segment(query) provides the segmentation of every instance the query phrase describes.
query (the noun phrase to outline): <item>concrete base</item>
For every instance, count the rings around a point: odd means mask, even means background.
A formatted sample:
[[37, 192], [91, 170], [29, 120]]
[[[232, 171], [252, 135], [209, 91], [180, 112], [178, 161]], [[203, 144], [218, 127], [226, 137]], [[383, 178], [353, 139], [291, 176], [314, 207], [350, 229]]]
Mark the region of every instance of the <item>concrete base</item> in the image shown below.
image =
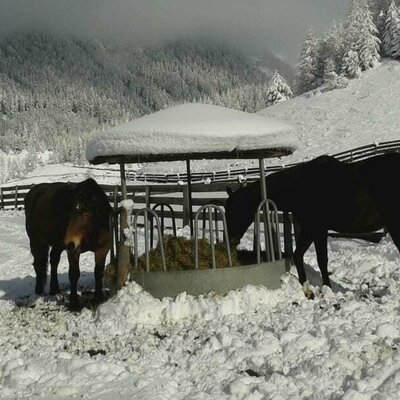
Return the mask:
[[289, 261], [284, 259], [278, 261], [237, 267], [202, 270], [169, 271], [165, 272], [161, 271], [148, 272], [141, 270], [130, 270], [130, 279], [135, 281], [156, 298], [170, 297], [174, 297], [179, 293], [184, 291], [192, 295], [197, 295], [206, 294], [212, 291], [223, 294], [233, 289], [237, 289], [249, 285], [262, 285], [271, 289], [278, 289], [281, 285], [280, 277], [289, 269]]

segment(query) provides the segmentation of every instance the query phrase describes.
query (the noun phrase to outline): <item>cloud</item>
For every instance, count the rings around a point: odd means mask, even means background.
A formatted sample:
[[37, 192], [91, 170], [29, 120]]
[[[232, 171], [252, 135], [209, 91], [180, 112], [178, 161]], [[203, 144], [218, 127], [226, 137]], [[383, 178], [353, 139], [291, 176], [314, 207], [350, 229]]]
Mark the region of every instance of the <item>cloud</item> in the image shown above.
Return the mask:
[[63, 34], [73, 34], [85, 37], [98, 37], [104, 40], [129, 41], [144, 44], [149, 44], [176, 39], [201, 37], [221, 41], [248, 51], [260, 51], [264, 48], [269, 48], [286, 56], [293, 61], [297, 57], [298, 48], [308, 27], [312, 24], [319, 33], [329, 30], [332, 20], [341, 20], [347, 11], [348, 0], [0, 0], [0, 34], [34, 30], [49, 30]]

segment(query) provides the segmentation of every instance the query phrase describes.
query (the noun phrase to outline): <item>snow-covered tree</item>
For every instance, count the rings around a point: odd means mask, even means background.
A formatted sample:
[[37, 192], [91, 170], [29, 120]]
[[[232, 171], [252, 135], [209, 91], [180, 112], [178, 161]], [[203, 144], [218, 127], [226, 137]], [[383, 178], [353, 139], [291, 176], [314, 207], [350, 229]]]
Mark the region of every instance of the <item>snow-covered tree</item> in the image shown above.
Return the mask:
[[360, 47], [359, 54], [361, 65], [362, 70], [367, 70], [367, 69], [376, 67], [380, 61], [380, 55], [379, 53], [381, 42], [379, 38], [379, 32], [375, 25], [373, 21], [372, 15], [367, 4], [362, 8], [362, 14], [364, 18], [364, 23], [361, 30], [360, 35]]
[[319, 55], [319, 51], [320, 41], [315, 36], [312, 27], [307, 33], [301, 52], [299, 62], [297, 65], [296, 82], [296, 92], [300, 94], [318, 87], [322, 83], [321, 61]]
[[334, 70], [338, 73], [341, 69], [341, 63], [343, 56], [344, 29], [342, 24], [338, 24], [334, 21], [331, 30], [322, 41], [320, 48], [320, 58], [322, 61], [324, 66], [323, 69], [324, 70], [323, 74], [325, 74], [326, 65], [328, 60], [334, 64]]
[[386, 16], [386, 20], [384, 26], [382, 42], [382, 48], [384, 56], [389, 56], [393, 58], [400, 58], [400, 14], [399, 10], [394, 1], [392, 1], [387, 12]]
[[267, 106], [275, 104], [279, 102], [285, 101], [293, 97], [292, 91], [287, 83], [283, 77], [276, 71], [275, 71], [268, 85]]
[[349, 49], [345, 54], [343, 58], [342, 67], [342, 73], [349, 78], [358, 78], [361, 74], [360, 62], [358, 53], [356, 51]]
[[374, 67], [379, 63], [380, 59], [379, 51], [380, 41], [378, 37], [378, 32], [372, 18], [368, 5], [361, 5], [359, 0], [353, 0], [351, 8], [347, 19], [345, 37], [343, 45], [343, 51], [342, 70], [347, 76], [351, 78], [359, 76], [359, 72]]
[[334, 87], [336, 84], [338, 78], [338, 74], [336, 72], [336, 68], [335, 63], [332, 57], [329, 57], [325, 63], [323, 79], [324, 84], [326, 84], [329, 86]]

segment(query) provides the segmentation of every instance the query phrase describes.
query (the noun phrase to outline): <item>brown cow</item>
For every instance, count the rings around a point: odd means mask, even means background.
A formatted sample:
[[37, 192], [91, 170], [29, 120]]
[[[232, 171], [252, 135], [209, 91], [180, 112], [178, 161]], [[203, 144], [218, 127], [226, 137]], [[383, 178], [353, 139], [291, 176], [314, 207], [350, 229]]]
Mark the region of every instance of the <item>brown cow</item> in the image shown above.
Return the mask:
[[105, 194], [98, 184], [92, 179], [78, 183], [45, 183], [36, 185], [30, 190], [25, 199], [26, 230], [29, 237], [31, 251], [34, 258], [33, 264], [36, 274], [35, 294], [42, 294], [46, 280], [49, 248], [51, 247], [50, 256], [51, 273], [50, 288], [50, 295], [55, 295], [59, 290], [57, 269], [62, 251], [67, 249], [69, 265], [69, 278], [71, 287], [70, 300], [70, 309], [79, 309], [79, 301], [77, 291], [77, 283], [80, 277], [79, 262], [80, 254], [89, 251], [95, 252], [95, 299], [100, 302], [103, 298], [102, 281], [106, 257], [110, 248], [111, 240], [109, 225], [109, 220], [112, 210]]

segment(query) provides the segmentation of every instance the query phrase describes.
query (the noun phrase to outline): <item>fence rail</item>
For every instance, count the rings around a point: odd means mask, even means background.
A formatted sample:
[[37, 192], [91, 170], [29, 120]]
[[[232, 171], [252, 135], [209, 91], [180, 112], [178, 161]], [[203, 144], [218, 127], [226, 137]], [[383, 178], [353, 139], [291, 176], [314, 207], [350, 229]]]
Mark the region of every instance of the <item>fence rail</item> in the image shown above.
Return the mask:
[[[147, 177], [147, 183], [136, 185], [128, 185], [128, 197], [134, 200], [134, 211], [144, 207], [149, 207], [159, 204], [170, 204], [174, 209], [175, 217], [182, 222], [182, 226], [187, 225], [189, 221], [189, 215], [187, 215], [189, 197], [187, 185], [176, 183], [186, 178], [186, 174], [176, 174], [174, 179], [177, 181], [170, 180], [173, 174], [151, 174], [152, 178], [163, 177], [162, 181], [170, 183], [158, 184]], [[250, 180], [258, 178], [258, 168], [249, 168], [247, 169], [237, 169], [229, 171], [221, 171], [209, 173], [192, 173], [193, 180], [202, 180], [210, 178], [211, 184], [195, 183], [192, 186], [193, 198], [193, 213], [201, 206], [214, 201], [224, 202], [225, 196], [226, 182], [230, 182], [230, 186], [238, 187], [237, 177], [241, 175]], [[332, 155], [342, 162], [353, 162], [365, 159], [372, 156], [384, 153], [400, 151], [400, 140], [379, 143], [375, 143]], [[0, 209], [22, 209], [24, 205], [24, 198], [33, 185], [19, 185], [11, 187], [0, 187]], [[120, 199], [121, 193], [121, 187], [114, 185], [100, 185], [107, 195], [111, 203], [115, 203], [115, 193]], [[282, 170], [283, 166], [266, 167], [266, 173]], [[171, 211], [163, 211], [167, 218], [171, 217]], [[297, 164], [296, 163], [285, 165], [286, 168]], [[137, 175], [136, 180], [141, 178]]]
[[[390, 141], [378, 143], [378, 142], [350, 150], [334, 154], [332, 156], [343, 162], [353, 162], [358, 161], [380, 154], [391, 152], [400, 152], [400, 140], [394, 141]], [[210, 180], [211, 182], [224, 181], [234, 181], [241, 177], [245, 178], [258, 178], [259, 174], [258, 166], [257, 167], [245, 168], [211, 172], [193, 172], [191, 175], [193, 182]], [[157, 173], [135, 173], [128, 174], [128, 178], [151, 183], [175, 183], [187, 181], [187, 173], [169, 173], [165, 174]], [[284, 167], [280, 166], [267, 166], [265, 169], [266, 173], [278, 171]], [[298, 163], [285, 164], [285, 168], [299, 164]]]

